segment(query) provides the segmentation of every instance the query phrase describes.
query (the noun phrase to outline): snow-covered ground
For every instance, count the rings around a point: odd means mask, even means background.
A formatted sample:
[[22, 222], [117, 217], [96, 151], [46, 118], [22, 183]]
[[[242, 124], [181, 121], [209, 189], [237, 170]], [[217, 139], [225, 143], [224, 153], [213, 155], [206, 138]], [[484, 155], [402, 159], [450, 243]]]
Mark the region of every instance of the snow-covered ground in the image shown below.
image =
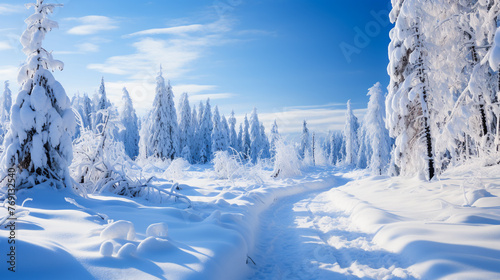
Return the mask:
[[[192, 165], [189, 170], [174, 175], [182, 188], [178, 192], [189, 197], [193, 202], [192, 208], [184, 201], [153, 202], [105, 194], [83, 198], [66, 191], [58, 191], [42, 186], [20, 193], [17, 198], [18, 204], [29, 198], [16, 212], [22, 216], [16, 223], [16, 273], [7, 270], [6, 257], [9, 231], [2, 226], [0, 237], [2, 260], [0, 279], [350, 279], [363, 278], [386, 279], [437, 279], [500, 279], [500, 198], [499, 167], [479, 168], [470, 166], [448, 171], [437, 180], [427, 183], [418, 178], [370, 177], [363, 171], [344, 171], [330, 167], [311, 168], [295, 179], [275, 180], [270, 177], [270, 171], [247, 170], [246, 176], [221, 181], [211, 169]], [[158, 176], [169, 177], [164, 172], [158, 171]], [[7, 214], [3, 208], [0, 217]]]

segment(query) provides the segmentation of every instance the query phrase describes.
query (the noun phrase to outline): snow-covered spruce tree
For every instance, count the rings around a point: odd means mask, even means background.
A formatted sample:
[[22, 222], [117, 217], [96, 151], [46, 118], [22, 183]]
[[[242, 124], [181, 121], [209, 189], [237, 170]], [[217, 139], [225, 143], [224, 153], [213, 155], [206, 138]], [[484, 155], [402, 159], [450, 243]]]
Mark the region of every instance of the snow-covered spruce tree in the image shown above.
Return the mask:
[[229, 126], [226, 118], [225, 115], [222, 115], [221, 120], [221, 135], [224, 140], [222, 141], [223, 145], [222, 149], [224, 150], [222, 151], [228, 151], [229, 149], [230, 138], [229, 131]]
[[365, 128], [367, 139], [372, 152], [370, 157], [368, 160], [368, 167], [373, 174], [381, 175], [385, 173], [390, 160], [391, 148], [391, 140], [388, 131], [385, 126], [385, 100], [382, 92], [380, 83], [376, 83], [373, 87], [369, 89], [368, 95], [370, 98], [368, 105], [367, 114], [365, 115], [363, 124]]
[[353, 113], [351, 106], [350, 99], [347, 104], [346, 121], [344, 129], [345, 145], [345, 159], [344, 164], [351, 166], [355, 166], [358, 152], [359, 148], [358, 137], [358, 131], [359, 125], [357, 117]]
[[280, 136], [278, 128], [277, 122], [278, 121], [274, 120], [271, 130], [270, 139], [270, 155], [273, 160], [276, 154], [276, 144], [278, 140], [279, 138], [280, 140]]
[[261, 154], [261, 158], [265, 159], [269, 159], [271, 157], [270, 152], [270, 145], [269, 140], [265, 132], [265, 128], [263, 124], [264, 123], [261, 123], [260, 128], [262, 147]]
[[311, 155], [311, 151], [310, 150], [311, 146], [309, 129], [307, 127], [307, 123], [305, 119], [303, 122], [303, 128], [301, 136], [301, 143], [299, 153], [299, 157], [300, 155], [301, 159], [305, 159], [307, 155], [308, 156]]
[[212, 155], [212, 133], [214, 125], [213, 123], [212, 112], [210, 103], [210, 99], [207, 99], [206, 104], [203, 109], [202, 118], [201, 116], [199, 127], [199, 131], [198, 138], [200, 142], [199, 159], [200, 163], [206, 163], [211, 161]]
[[249, 155], [252, 163], [257, 163], [257, 160], [260, 158], [263, 147], [261, 136], [260, 122], [258, 118], [257, 110], [258, 109], [254, 108], [251, 115], [250, 120], [250, 151]]
[[119, 116], [120, 116], [120, 120], [125, 129], [124, 130], [121, 138], [123, 142], [126, 154], [132, 159], [134, 159], [138, 156], [139, 152], [139, 136], [138, 119], [129, 93], [126, 88], [123, 88], [123, 95], [122, 99], [123, 103]]
[[109, 108], [109, 103], [107, 97], [105, 86], [104, 78], [102, 78], [98, 93], [97, 98], [95, 106], [95, 115], [93, 125], [95, 132], [99, 134], [102, 133], [102, 128], [104, 121], [104, 116], [108, 113], [104, 112]]
[[422, 19], [423, 15], [420, 4], [415, 2], [417, 0], [406, 0], [398, 7], [394, 8], [391, 14], [391, 21], [395, 23], [395, 27], [390, 32], [391, 42], [389, 48], [390, 63], [388, 69], [391, 80], [389, 88], [389, 93], [386, 100], [387, 108], [387, 124], [391, 136], [396, 138], [395, 162], [402, 174], [423, 173], [430, 181], [436, 174], [434, 143], [435, 137], [431, 128], [431, 111], [434, 105], [430, 102], [431, 90], [428, 84], [428, 70], [427, 53], [425, 45], [425, 36], [422, 32]]
[[239, 149], [237, 149], [239, 153], [244, 154], [243, 147], [243, 128], [241, 123], [240, 122], [239, 129], [237, 138], [238, 148]]
[[21, 66], [18, 78], [21, 88], [16, 102], [12, 107], [10, 128], [4, 142], [5, 151], [2, 157], [2, 165], [5, 171], [11, 168], [19, 169], [16, 175], [16, 189], [29, 188], [46, 182], [53, 186], [60, 187], [68, 187], [72, 185], [68, 167], [71, 163], [73, 157], [71, 137], [75, 128], [75, 117], [71, 107], [70, 101], [60, 83], [55, 80], [50, 70], [63, 69], [63, 62], [53, 59], [51, 52], [47, 51], [41, 46], [47, 32], [58, 27], [57, 23], [47, 18], [59, 4], [44, 4], [44, 0], [37, 0], [37, 3], [27, 4], [28, 8], [34, 7], [35, 13], [26, 20], [27, 28], [21, 38], [24, 53], [28, 56], [25, 64]]
[[322, 142], [322, 147], [325, 153], [325, 155], [329, 160], [329, 158], [331, 154], [332, 143], [331, 141], [333, 133], [333, 131], [329, 130], [328, 133], [327, 137], [325, 138], [323, 144]]
[[92, 101], [89, 97], [88, 94], [84, 93], [83, 98], [83, 116], [82, 116], [86, 129], [91, 130], [93, 129], [92, 122], [92, 116], [94, 112]]
[[199, 146], [200, 148], [198, 133], [199, 135], [199, 128], [198, 117], [197, 113], [196, 106], [193, 106], [193, 108], [191, 118], [191, 127], [192, 137], [190, 141], [189, 140], [190, 145], [190, 149], [191, 159], [188, 161], [192, 163], [197, 163], [199, 159]]
[[155, 99], [153, 105], [154, 106], [150, 116], [149, 138], [147, 142], [148, 155], [163, 160], [173, 160], [176, 156], [180, 155], [179, 146], [179, 134], [178, 129], [177, 116], [174, 101], [174, 97], [170, 83], [165, 84], [165, 81], [162, 75], [162, 70], [161, 67], [157, 78], [156, 93]]
[[12, 94], [10, 89], [9, 88], [9, 81], [5, 81], [5, 87], [4, 92], [2, 96], [0, 96], [0, 144], [3, 143], [4, 138], [9, 128], [10, 120], [10, 112], [12, 104]]
[[213, 128], [211, 137], [212, 141], [212, 153], [214, 154], [219, 151], [224, 151], [224, 150], [227, 145], [227, 139], [225, 139], [222, 131], [221, 118], [219, 113], [218, 106], [215, 106], [213, 116]]
[[245, 160], [248, 160], [250, 157], [251, 140], [250, 135], [250, 125], [246, 114], [245, 116], [243, 126], [241, 147], [241, 151]]
[[230, 138], [229, 145], [230, 147], [233, 151], [240, 152], [240, 146], [238, 143], [238, 138], [236, 130], [236, 121], [237, 123], [234, 112], [233, 110], [231, 113], [231, 115], [228, 120], [229, 126], [229, 140]]
[[179, 124], [179, 146], [182, 152], [182, 157], [186, 159], [188, 162], [192, 162], [191, 155], [191, 148], [192, 146], [191, 141], [193, 141], [193, 136], [192, 119], [191, 121], [192, 115], [191, 110], [187, 93], [183, 93], [180, 98], [179, 111], [179, 119], [180, 117]]
[[369, 159], [371, 156], [371, 147], [368, 142], [366, 128], [364, 123], [362, 122], [358, 130], [358, 141], [359, 147], [356, 160], [356, 167], [360, 169], [365, 169], [368, 167], [368, 163]]
[[329, 157], [330, 161], [333, 165], [337, 165], [341, 163], [344, 159], [345, 151], [345, 144], [344, 139], [345, 141], [343, 134], [340, 132], [336, 131], [332, 133], [330, 140], [330, 152]]

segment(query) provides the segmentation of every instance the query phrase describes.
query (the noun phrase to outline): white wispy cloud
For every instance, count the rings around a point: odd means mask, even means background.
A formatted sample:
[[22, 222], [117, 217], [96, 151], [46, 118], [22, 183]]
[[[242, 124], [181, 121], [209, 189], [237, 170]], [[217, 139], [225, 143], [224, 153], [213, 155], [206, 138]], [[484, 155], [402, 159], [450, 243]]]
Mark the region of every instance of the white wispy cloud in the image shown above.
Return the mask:
[[[123, 86], [127, 87], [134, 102], [137, 111], [141, 114], [146, 113], [151, 107], [154, 97], [156, 77], [161, 64], [163, 68], [163, 76], [175, 82], [187, 76], [187, 73], [196, 67], [195, 61], [207, 55], [212, 47], [242, 41], [241, 35], [248, 35], [263, 34], [262, 32], [250, 31], [240, 34], [233, 32], [234, 21], [226, 18], [203, 24], [190, 24], [183, 21], [177, 25], [144, 30], [125, 35], [124, 38], [131, 38], [135, 41], [131, 44], [135, 51], [129, 54], [109, 57], [101, 63], [88, 64], [88, 68], [102, 73], [123, 76], [122, 82], [114, 82], [108, 84], [109, 91], [113, 91], [109, 98], [113, 101], [121, 101], [122, 90]], [[183, 84], [172, 86], [177, 99], [184, 92], [188, 92], [192, 103], [203, 101], [209, 98], [213, 100], [233, 98], [236, 94], [224, 92], [218, 92], [216, 86], [212, 85]], [[229, 38], [232, 36], [241, 36], [236, 38]]]
[[0, 4], [0, 15], [5, 15], [21, 13], [25, 11], [27, 9], [22, 5], [3, 4]]
[[19, 70], [19, 67], [13, 66], [0, 66], [0, 81], [2, 81], [2, 83], [1, 85], [3, 90], [3, 81], [5, 80], [9, 80], [11, 84], [11, 88], [12, 90], [12, 86], [17, 84], [17, 78]]
[[204, 42], [209, 43], [207, 38], [201, 38], [192, 41], [186, 40], [165, 40], [149, 38], [143, 38], [131, 45], [136, 49], [136, 53], [128, 55], [110, 57], [103, 64], [92, 64], [88, 65], [88, 69], [96, 70], [103, 73], [130, 76], [131, 79], [149, 79], [154, 80], [160, 64], [163, 65], [165, 76], [172, 79], [178, 77], [186, 72], [189, 64], [200, 57], [199, 45]]
[[67, 31], [68, 34], [77, 35], [91, 35], [96, 34], [102, 31], [106, 31], [116, 29], [118, 28], [116, 21], [108, 17], [104, 16], [92, 15], [78, 18], [68, 18], [65, 20], [75, 21], [80, 24], [72, 28]]
[[142, 36], [159, 35], [184, 35], [189, 33], [198, 32], [205, 30], [206, 26], [199, 24], [194, 24], [190, 25], [177, 26], [173, 27], [161, 28], [150, 29], [137, 32], [127, 35], [126, 37]]
[[84, 43], [76, 45], [77, 50], [84, 53], [94, 52], [98, 52], [100, 48], [99, 47], [97, 44], [95, 44], [87, 42], [88, 43]]
[[84, 54], [98, 52], [100, 49], [99, 45], [87, 42], [87, 43], [78, 44], [74, 46], [74, 50], [68, 51], [54, 51], [53, 54], [58, 55], [69, 55]]
[[0, 51], [9, 50], [14, 48], [9, 44], [10, 43], [4, 41], [0, 41]]
[[221, 20], [204, 25], [188, 25], [166, 28], [172, 33], [186, 32], [186, 30], [199, 30], [204, 32], [173, 38], [142, 37], [147, 34], [149, 35], [158, 34], [157, 29], [152, 29], [134, 33], [135, 35], [141, 37], [131, 45], [137, 50], [133, 54], [109, 57], [104, 63], [87, 65], [89, 69], [97, 70], [102, 73], [129, 76], [130, 79], [141, 80], [148, 79], [154, 81], [159, 65], [163, 65], [165, 76], [171, 79], [179, 78], [189, 71], [195, 61], [204, 55], [209, 48], [216, 45], [224, 44], [223, 37], [223, 33], [230, 29], [230, 22], [226, 20]]

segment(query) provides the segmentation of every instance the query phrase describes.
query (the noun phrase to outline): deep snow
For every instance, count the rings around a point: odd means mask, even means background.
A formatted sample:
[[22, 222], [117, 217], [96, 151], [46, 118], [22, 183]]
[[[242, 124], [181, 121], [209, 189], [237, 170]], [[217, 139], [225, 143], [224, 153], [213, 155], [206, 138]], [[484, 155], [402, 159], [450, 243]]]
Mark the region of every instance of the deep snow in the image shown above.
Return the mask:
[[[0, 232], [0, 248], [1, 252], [0, 279], [89, 279], [353, 279], [362, 278], [385, 279], [417, 278], [428, 279], [500, 279], [500, 185], [498, 181], [499, 167], [478, 168], [478, 164], [449, 171], [431, 183], [414, 178], [369, 177], [365, 171], [345, 171], [330, 167], [311, 168], [295, 179], [275, 180], [269, 176], [271, 171], [246, 170], [247, 175], [229, 180], [219, 180], [212, 170], [195, 165], [175, 176], [181, 187], [180, 193], [194, 201], [191, 209], [184, 201], [157, 203], [104, 194], [81, 198], [67, 191], [59, 191], [42, 186], [20, 193], [17, 198], [19, 206], [26, 198], [34, 198], [16, 211], [27, 215], [17, 221], [17, 273], [7, 271], [6, 256], [8, 231], [2, 226]], [[158, 177], [164, 176], [164, 169], [156, 168]], [[6, 215], [6, 209], [1, 208], [0, 216]]]

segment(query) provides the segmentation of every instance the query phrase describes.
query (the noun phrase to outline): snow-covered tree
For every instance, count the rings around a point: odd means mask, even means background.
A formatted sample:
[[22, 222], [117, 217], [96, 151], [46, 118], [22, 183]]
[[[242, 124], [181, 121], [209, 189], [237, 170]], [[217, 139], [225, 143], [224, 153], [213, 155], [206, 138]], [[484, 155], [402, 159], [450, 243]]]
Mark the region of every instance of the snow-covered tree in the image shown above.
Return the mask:
[[371, 158], [371, 147], [369, 143], [368, 144], [368, 139], [366, 127], [364, 122], [362, 122], [358, 130], [358, 141], [359, 147], [356, 160], [356, 167], [361, 169], [365, 169], [368, 167], [370, 156]]
[[229, 140], [230, 138], [229, 144], [232, 149], [237, 152], [241, 151], [240, 150], [239, 147], [240, 147], [236, 130], [236, 121], [237, 123], [234, 112], [233, 110], [229, 119], [228, 118], [229, 128]]
[[311, 155], [311, 151], [310, 150], [311, 146], [309, 129], [307, 127], [307, 123], [305, 119], [303, 123], [303, 128], [301, 138], [301, 143], [300, 147], [299, 154], [302, 159], [305, 159], [307, 155]]
[[335, 131], [336, 132], [332, 132], [330, 140], [330, 155], [329, 153], [330, 162], [334, 165], [340, 164], [344, 159], [345, 151], [345, 140], [343, 135], [341, 132]]
[[141, 159], [146, 159], [151, 155], [149, 146], [148, 145], [150, 137], [151, 131], [150, 132], [151, 114], [153, 112], [149, 112], [148, 115], [144, 116], [141, 120], [140, 123], [141, 123], [139, 131], [139, 154], [138, 158]]
[[212, 140], [212, 153], [215, 153], [214, 154], [219, 151], [223, 151], [227, 150], [227, 139], [224, 132], [223, 133], [223, 128], [221, 122], [221, 118], [219, 113], [218, 106], [215, 106], [214, 110], [213, 119], [213, 129], [211, 138]]
[[29, 188], [46, 182], [53, 186], [62, 187], [68, 187], [72, 185], [68, 167], [71, 163], [73, 157], [71, 136], [73, 135], [75, 127], [75, 116], [71, 108], [70, 100], [61, 84], [55, 80], [51, 72], [56, 69], [62, 70], [64, 64], [60, 61], [53, 59], [52, 53], [47, 51], [41, 46], [47, 32], [59, 26], [56, 22], [47, 18], [59, 4], [44, 4], [43, 0], [35, 2], [26, 6], [35, 9], [34, 14], [25, 20], [27, 27], [21, 38], [22, 50], [28, 57], [25, 64], [21, 66], [19, 73], [18, 80], [21, 86], [16, 102], [12, 107], [10, 128], [4, 142], [5, 151], [2, 156], [2, 163], [4, 172], [11, 168], [16, 168], [16, 189]]
[[92, 102], [92, 101], [86, 93], [84, 93], [83, 98], [83, 113], [82, 118], [85, 126], [88, 130], [92, 130], [93, 128], [92, 117], [95, 112]]
[[265, 128], [263, 124], [264, 123], [261, 123], [260, 128], [260, 136], [262, 145], [261, 154], [261, 158], [266, 159], [270, 158], [271, 157], [270, 152], [270, 145], [269, 140], [265, 132]]
[[222, 151], [228, 151], [230, 146], [230, 137], [229, 126], [226, 118], [225, 115], [222, 115], [221, 120], [221, 133], [222, 137], [224, 140], [222, 141], [223, 145], [222, 149], [224, 150]]
[[270, 139], [270, 154], [271, 158], [274, 158], [276, 154], [276, 144], [278, 140], [281, 137], [279, 133], [277, 122], [278, 121], [274, 120], [271, 130]]
[[249, 159], [250, 157], [251, 140], [250, 137], [250, 125], [246, 114], [245, 116], [243, 126], [242, 136], [241, 143], [241, 152], [242, 152], [245, 159]]
[[261, 137], [261, 133], [260, 122], [258, 118], [257, 110], [258, 109], [254, 108], [251, 115], [250, 120], [250, 151], [249, 155], [252, 162], [252, 163], [256, 163], [260, 156], [263, 148], [263, 143]]
[[10, 112], [12, 104], [12, 94], [10, 89], [9, 88], [9, 81], [5, 81], [5, 87], [4, 92], [2, 96], [0, 96], [0, 144], [3, 143], [4, 137], [8, 130], [10, 122]]
[[434, 141], [437, 137], [431, 127], [433, 122], [431, 116], [436, 108], [432, 101], [432, 89], [429, 85], [429, 66], [428, 49], [432, 46], [426, 44], [423, 7], [424, 3], [415, 3], [415, 0], [408, 0], [401, 3], [400, 7], [395, 8], [391, 15], [391, 21], [395, 23], [394, 29], [390, 31], [391, 42], [389, 48], [390, 64], [388, 68], [391, 80], [386, 102], [387, 106], [387, 124], [391, 136], [396, 138], [395, 162], [402, 174], [422, 173], [431, 180], [436, 174]]
[[192, 139], [188, 142], [190, 142], [190, 148], [191, 160], [189, 160], [189, 162], [194, 163], [198, 162], [199, 158], [199, 150], [200, 146], [199, 139], [198, 133], [199, 135], [199, 129], [198, 116], [197, 111], [195, 106], [193, 106], [193, 108], [191, 118], [191, 125]]
[[166, 86], [161, 69], [156, 80], [156, 96], [153, 105], [154, 106], [150, 116], [151, 117], [149, 131], [149, 138], [147, 143], [149, 156], [153, 156], [162, 160], [173, 160], [175, 157], [180, 155], [179, 146], [179, 135], [176, 111], [174, 101], [174, 95], [169, 81]]
[[385, 172], [390, 161], [391, 151], [391, 140], [388, 131], [385, 126], [385, 100], [382, 92], [380, 83], [376, 83], [373, 87], [369, 89], [368, 95], [370, 98], [368, 105], [367, 114], [365, 115], [363, 124], [365, 128], [367, 140], [371, 149], [371, 155], [368, 161], [368, 167], [374, 174], [381, 175]]
[[5, 81], [4, 93], [3, 94], [0, 98], [0, 110], [1, 108], [0, 116], [0, 120], [2, 123], [10, 121], [10, 112], [12, 105], [12, 93], [9, 87], [9, 81]]
[[238, 147], [237, 151], [243, 154], [244, 154], [243, 149], [243, 128], [241, 122], [240, 124], [237, 139]]
[[345, 164], [352, 166], [356, 165], [357, 154], [359, 149], [358, 135], [358, 131], [359, 125], [357, 117], [353, 113], [351, 106], [350, 99], [347, 104], [346, 121], [344, 130], [345, 144]]
[[194, 133], [192, 125], [192, 115], [188, 97], [188, 93], [183, 93], [180, 98], [179, 119], [180, 117], [179, 124], [179, 141], [183, 156], [181, 156], [190, 162], [192, 161], [191, 156], [191, 150], [192, 146], [191, 141], [193, 141], [193, 135]]
[[138, 156], [139, 152], [139, 135], [138, 120], [133, 104], [132, 100], [129, 93], [126, 88], [123, 88], [123, 98], [122, 96], [123, 106], [120, 112], [120, 120], [124, 128], [121, 139], [123, 141], [126, 154], [132, 159], [134, 159]]
[[103, 124], [105, 121], [105, 117], [107, 114], [106, 110], [110, 107], [109, 104], [107, 97], [105, 85], [104, 78], [102, 78], [97, 97], [95, 108], [95, 118], [93, 124], [96, 133], [102, 133], [102, 128]]
[[210, 103], [210, 99], [207, 99], [205, 107], [199, 110], [203, 109], [202, 117], [201, 117], [199, 125], [199, 131], [198, 138], [200, 142], [199, 159], [200, 163], [206, 163], [211, 161], [212, 153], [212, 133], [214, 125], [213, 123], [212, 112]]

